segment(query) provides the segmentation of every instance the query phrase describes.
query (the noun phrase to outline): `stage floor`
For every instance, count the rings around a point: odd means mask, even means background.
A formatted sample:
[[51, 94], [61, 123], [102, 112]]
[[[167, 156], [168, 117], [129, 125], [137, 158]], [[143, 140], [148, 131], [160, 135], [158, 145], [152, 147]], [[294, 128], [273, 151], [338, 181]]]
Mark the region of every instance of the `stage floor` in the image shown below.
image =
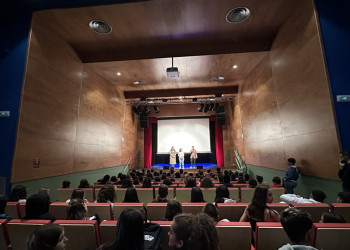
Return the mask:
[[[217, 168], [217, 165], [212, 163], [196, 163], [195, 168], [196, 170], [197, 166], [203, 166], [203, 169], [210, 169]], [[157, 169], [163, 169], [164, 166], [169, 166], [170, 169], [171, 165], [169, 164], [157, 164], [153, 166], [152, 167], [152, 168]], [[188, 164], [184, 164], [184, 169], [190, 169], [191, 164], [189, 162]], [[179, 165], [177, 162], [174, 167], [175, 169], [179, 169]]]

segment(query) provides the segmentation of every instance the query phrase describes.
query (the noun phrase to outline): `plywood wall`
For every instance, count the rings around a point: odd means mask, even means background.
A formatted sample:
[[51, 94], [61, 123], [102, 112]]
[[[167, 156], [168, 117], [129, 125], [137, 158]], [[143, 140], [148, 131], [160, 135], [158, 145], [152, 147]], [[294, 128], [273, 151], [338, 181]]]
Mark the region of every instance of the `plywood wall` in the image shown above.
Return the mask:
[[[279, 31], [269, 54], [265, 56], [244, 85], [241, 86], [238, 101], [241, 117], [236, 117], [235, 124], [241, 120], [243, 134], [244, 158], [247, 163], [282, 170], [286, 169], [286, 158], [295, 157], [302, 173], [315, 176], [337, 179], [337, 164], [339, 145], [324, 59], [318, 28], [317, 19], [312, 1], [299, 1], [295, 6], [294, 10], [289, 19]], [[235, 134], [239, 135], [239, 128], [235, 128]]]

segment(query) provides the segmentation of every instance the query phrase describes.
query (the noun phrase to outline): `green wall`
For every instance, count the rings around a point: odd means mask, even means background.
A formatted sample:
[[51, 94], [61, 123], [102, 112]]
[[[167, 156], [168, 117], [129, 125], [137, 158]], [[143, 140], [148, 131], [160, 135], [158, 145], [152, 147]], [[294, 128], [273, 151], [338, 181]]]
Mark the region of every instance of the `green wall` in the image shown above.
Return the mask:
[[[298, 186], [294, 189], [294, 193], [306, 198], [310, 196], [311, 191], [314, 189], [319, 189], [326, 193], [327, 197], [325, 202], [328, 203], [336, 202], [337, 194], [342, 191], [341, 181], [304, 175], [301, 174], [298, 180]], [[273, 184], [272, 181], [273, 177], [278, 176], [282, 179], [285, 175], [285, 171], [267, 168], [259, 166], [249, 165], [247, 163], [247, 169], [248, 173], [251, 177], [255, 177], [255, 175], [260, 175], [264, 177], [264, 182], [271, 185]]]
[[50, 189], [50, 195], [51, 201], [56, 201], [57, 194], [56, 189], [62, 187], [63, 180], [70, 180], [71, 184], [70, 187], [77, 188], [79, 184], [81, 179], [86, 178], [89, 182], [91, 184], [102, 178], [105, 174], [109, 174], [110, 176], [117, 175], [121, 172], [125, 174], [128, 170], [128, 166], [118, 166], [107, 168], [96, 170], [82, 172], [76, 173], [57, 176], [44, 178], [21, 182], [12, 183], [12, 188], [16, 185], [20, 184], [24, 185], [28, 187], [28, 193], [27, 197], [33, 194], [38, 192], [39, 188], [46, 187]]

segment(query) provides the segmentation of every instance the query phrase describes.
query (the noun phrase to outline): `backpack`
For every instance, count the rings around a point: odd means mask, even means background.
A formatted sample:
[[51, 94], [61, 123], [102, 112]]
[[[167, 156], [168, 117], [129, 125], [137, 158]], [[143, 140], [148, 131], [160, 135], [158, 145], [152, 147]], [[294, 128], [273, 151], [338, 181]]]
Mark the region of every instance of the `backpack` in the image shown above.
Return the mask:
[[159, 224], [153, 223], [146, 223], [144, 226], [144, 250], [158, 250], [162, 249], [161, 234], [161, 228]]

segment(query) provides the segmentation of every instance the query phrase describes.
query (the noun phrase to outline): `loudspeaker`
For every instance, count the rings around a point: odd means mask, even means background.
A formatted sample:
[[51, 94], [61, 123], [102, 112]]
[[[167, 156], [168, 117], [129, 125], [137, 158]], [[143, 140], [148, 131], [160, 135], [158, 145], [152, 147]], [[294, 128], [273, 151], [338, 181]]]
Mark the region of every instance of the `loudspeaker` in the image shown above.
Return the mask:
[[197, 169], [203, 169], [203, 166], [199, 165], [197, 165]]
[[169, 170], [169, 166], [163, 166], [163, 170]]
[[148, 128], [149, 126], [148, 119], [148, 115], [146, 114], [141, 114], [140, 117], [140, 127], [143, 128]]
[[217, 112], [216, 117], [217, 119], [216, 118], [217, 125], [225, 125], [225, 107], [223, 106], [219, 106]]

